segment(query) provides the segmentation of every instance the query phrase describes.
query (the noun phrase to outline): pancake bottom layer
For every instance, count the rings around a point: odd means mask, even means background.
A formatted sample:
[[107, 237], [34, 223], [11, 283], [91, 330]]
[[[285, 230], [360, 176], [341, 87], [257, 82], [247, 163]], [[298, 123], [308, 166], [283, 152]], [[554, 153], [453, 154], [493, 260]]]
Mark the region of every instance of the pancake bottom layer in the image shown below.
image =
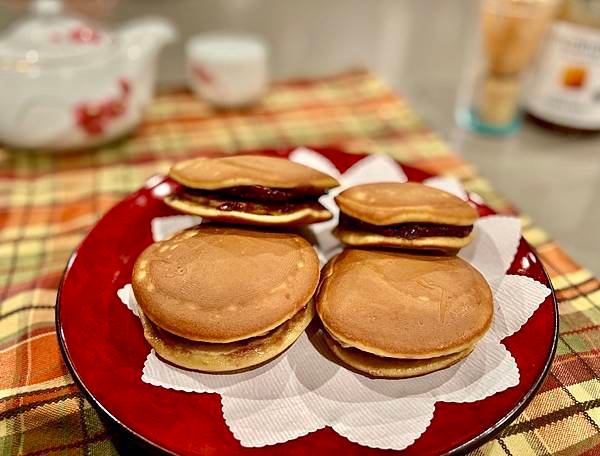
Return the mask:
[[285, 225], [301, 225], [320, 222], [329, 220], [332, 216], [330, 212], [324, 207], [318, 203], [314, 203], [310, 205], [302, 204], [297, 204], [297, 210], [291, 202], [286, 212], [274, 212], [270, 213], [266, 212], [258, 213], [246, 212], [239, 210], [224, 210], [214, 206], [207, 198], [205, 202], [194, 201], [179, 195], [170, 195], [164, 198], [165, 203], [177, 210], [193, 215], [197, 215], [210, 220], [226, 222], [268, 226]]
[[388, 236], [369, 232], [355, 231], [337, 227], [334, 231], [334, 235], [341, 241], [346, 244], [356, 246], [371, 246], [394, 247], [400, 247], [410, 249], [417, 249], [438, 250], [448, 252], [454, 252], [470, 243], [474, 236], [473, 231], [467, 237], [451, 237], [447, 236], [423, 237], [412, 239], [408, 239], [397, 236]]
[[472, 346], [462, 351], [448, 355], [429, 359], [401, 359], [382, 357], [364, 352], [358, 349], [350, 347], [343, 347], [327, 333], [323, 331], [326, 342], [331, 351], [341, 360], [352, 368], [365, 373], [373, 377], [388, 378], [403, 378], [419, 376], [446, 368], [454, 364], [463, 359], [470, 354], [474, 347]]
[[140, 315], [144, 332], [144, 336], [160, 357], [178, 366], [190, 369], [207, 372], [223, 372], [234, 371], [258, 365], [275, 357], [294, 343], [303, 332], [312, 319], [315, 313], [315, 306], [312, 300], [305, 307], [288, 320], [265, 335], [230, 343], [209, 343], [193, 341], [177, 336], [162, 330], [154, 324], [140, 311]]

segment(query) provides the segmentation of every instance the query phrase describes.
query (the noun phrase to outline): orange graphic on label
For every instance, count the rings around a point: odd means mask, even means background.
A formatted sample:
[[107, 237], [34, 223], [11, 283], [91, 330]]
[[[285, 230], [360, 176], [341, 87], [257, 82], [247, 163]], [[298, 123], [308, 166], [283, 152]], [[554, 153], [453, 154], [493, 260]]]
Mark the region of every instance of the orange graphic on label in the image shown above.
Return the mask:
[[579, 66], [568, 66], [562, 69], [562, 85], [567, 88], [578, 89], [584, 86], [587, 78], [587, 71], [585, 67]]

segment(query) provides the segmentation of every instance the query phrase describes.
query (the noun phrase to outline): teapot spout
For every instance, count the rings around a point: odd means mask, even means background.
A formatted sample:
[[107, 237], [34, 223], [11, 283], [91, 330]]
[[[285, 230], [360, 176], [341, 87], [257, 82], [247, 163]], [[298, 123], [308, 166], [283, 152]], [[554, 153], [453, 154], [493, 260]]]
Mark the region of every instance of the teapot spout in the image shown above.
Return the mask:
[[126, 45], [137, 45], [146, 48], [158, 50], [167, 44], [174, 42], [177, 37], [177, 33], [173, 25], [165, 19], [160, 17], [150, 17], [131, 21], [121, 29], [120, 37]]

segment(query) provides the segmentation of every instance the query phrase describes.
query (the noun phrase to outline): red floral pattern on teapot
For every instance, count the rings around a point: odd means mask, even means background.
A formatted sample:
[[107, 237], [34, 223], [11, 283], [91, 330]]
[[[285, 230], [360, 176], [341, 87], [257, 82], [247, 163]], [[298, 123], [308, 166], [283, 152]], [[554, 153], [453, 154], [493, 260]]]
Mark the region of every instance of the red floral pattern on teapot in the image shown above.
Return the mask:
[[52, 33], [49, 38], [51, 42], [58, 43], [68, 41], [73, 43], [86, 44], [95, 44], [101, 41], [101, 35], [94, 29], [88, 26], [76, 26], [64, 32], [57, 31]]
[[131, 86], [129, 82], [126, 78], [121, 78], [118, 82], [120, 91], [118, 96], [95, 102], [85, 102], [76, 106], [74, 112], [76, 122], [79, 128], [89, 135], [93, 136], [102, 134], [113, 120], [122, 116], [126, 111], [129, 98], [131, 91]]

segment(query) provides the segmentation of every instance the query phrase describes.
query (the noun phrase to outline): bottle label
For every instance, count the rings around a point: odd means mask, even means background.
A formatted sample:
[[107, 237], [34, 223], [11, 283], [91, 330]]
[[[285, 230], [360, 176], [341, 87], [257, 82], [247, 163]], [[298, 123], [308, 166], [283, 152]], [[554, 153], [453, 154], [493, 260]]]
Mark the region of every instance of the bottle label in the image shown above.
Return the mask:
[[557, 22], [550, 29], [544, 44], [538, 54], [528, 81], [525, 97], [527, 109], [534, 115], [546, 121], [572, 128], [596, 130], [600, 128], [600, 30], [594, 28], [563, 22]]

